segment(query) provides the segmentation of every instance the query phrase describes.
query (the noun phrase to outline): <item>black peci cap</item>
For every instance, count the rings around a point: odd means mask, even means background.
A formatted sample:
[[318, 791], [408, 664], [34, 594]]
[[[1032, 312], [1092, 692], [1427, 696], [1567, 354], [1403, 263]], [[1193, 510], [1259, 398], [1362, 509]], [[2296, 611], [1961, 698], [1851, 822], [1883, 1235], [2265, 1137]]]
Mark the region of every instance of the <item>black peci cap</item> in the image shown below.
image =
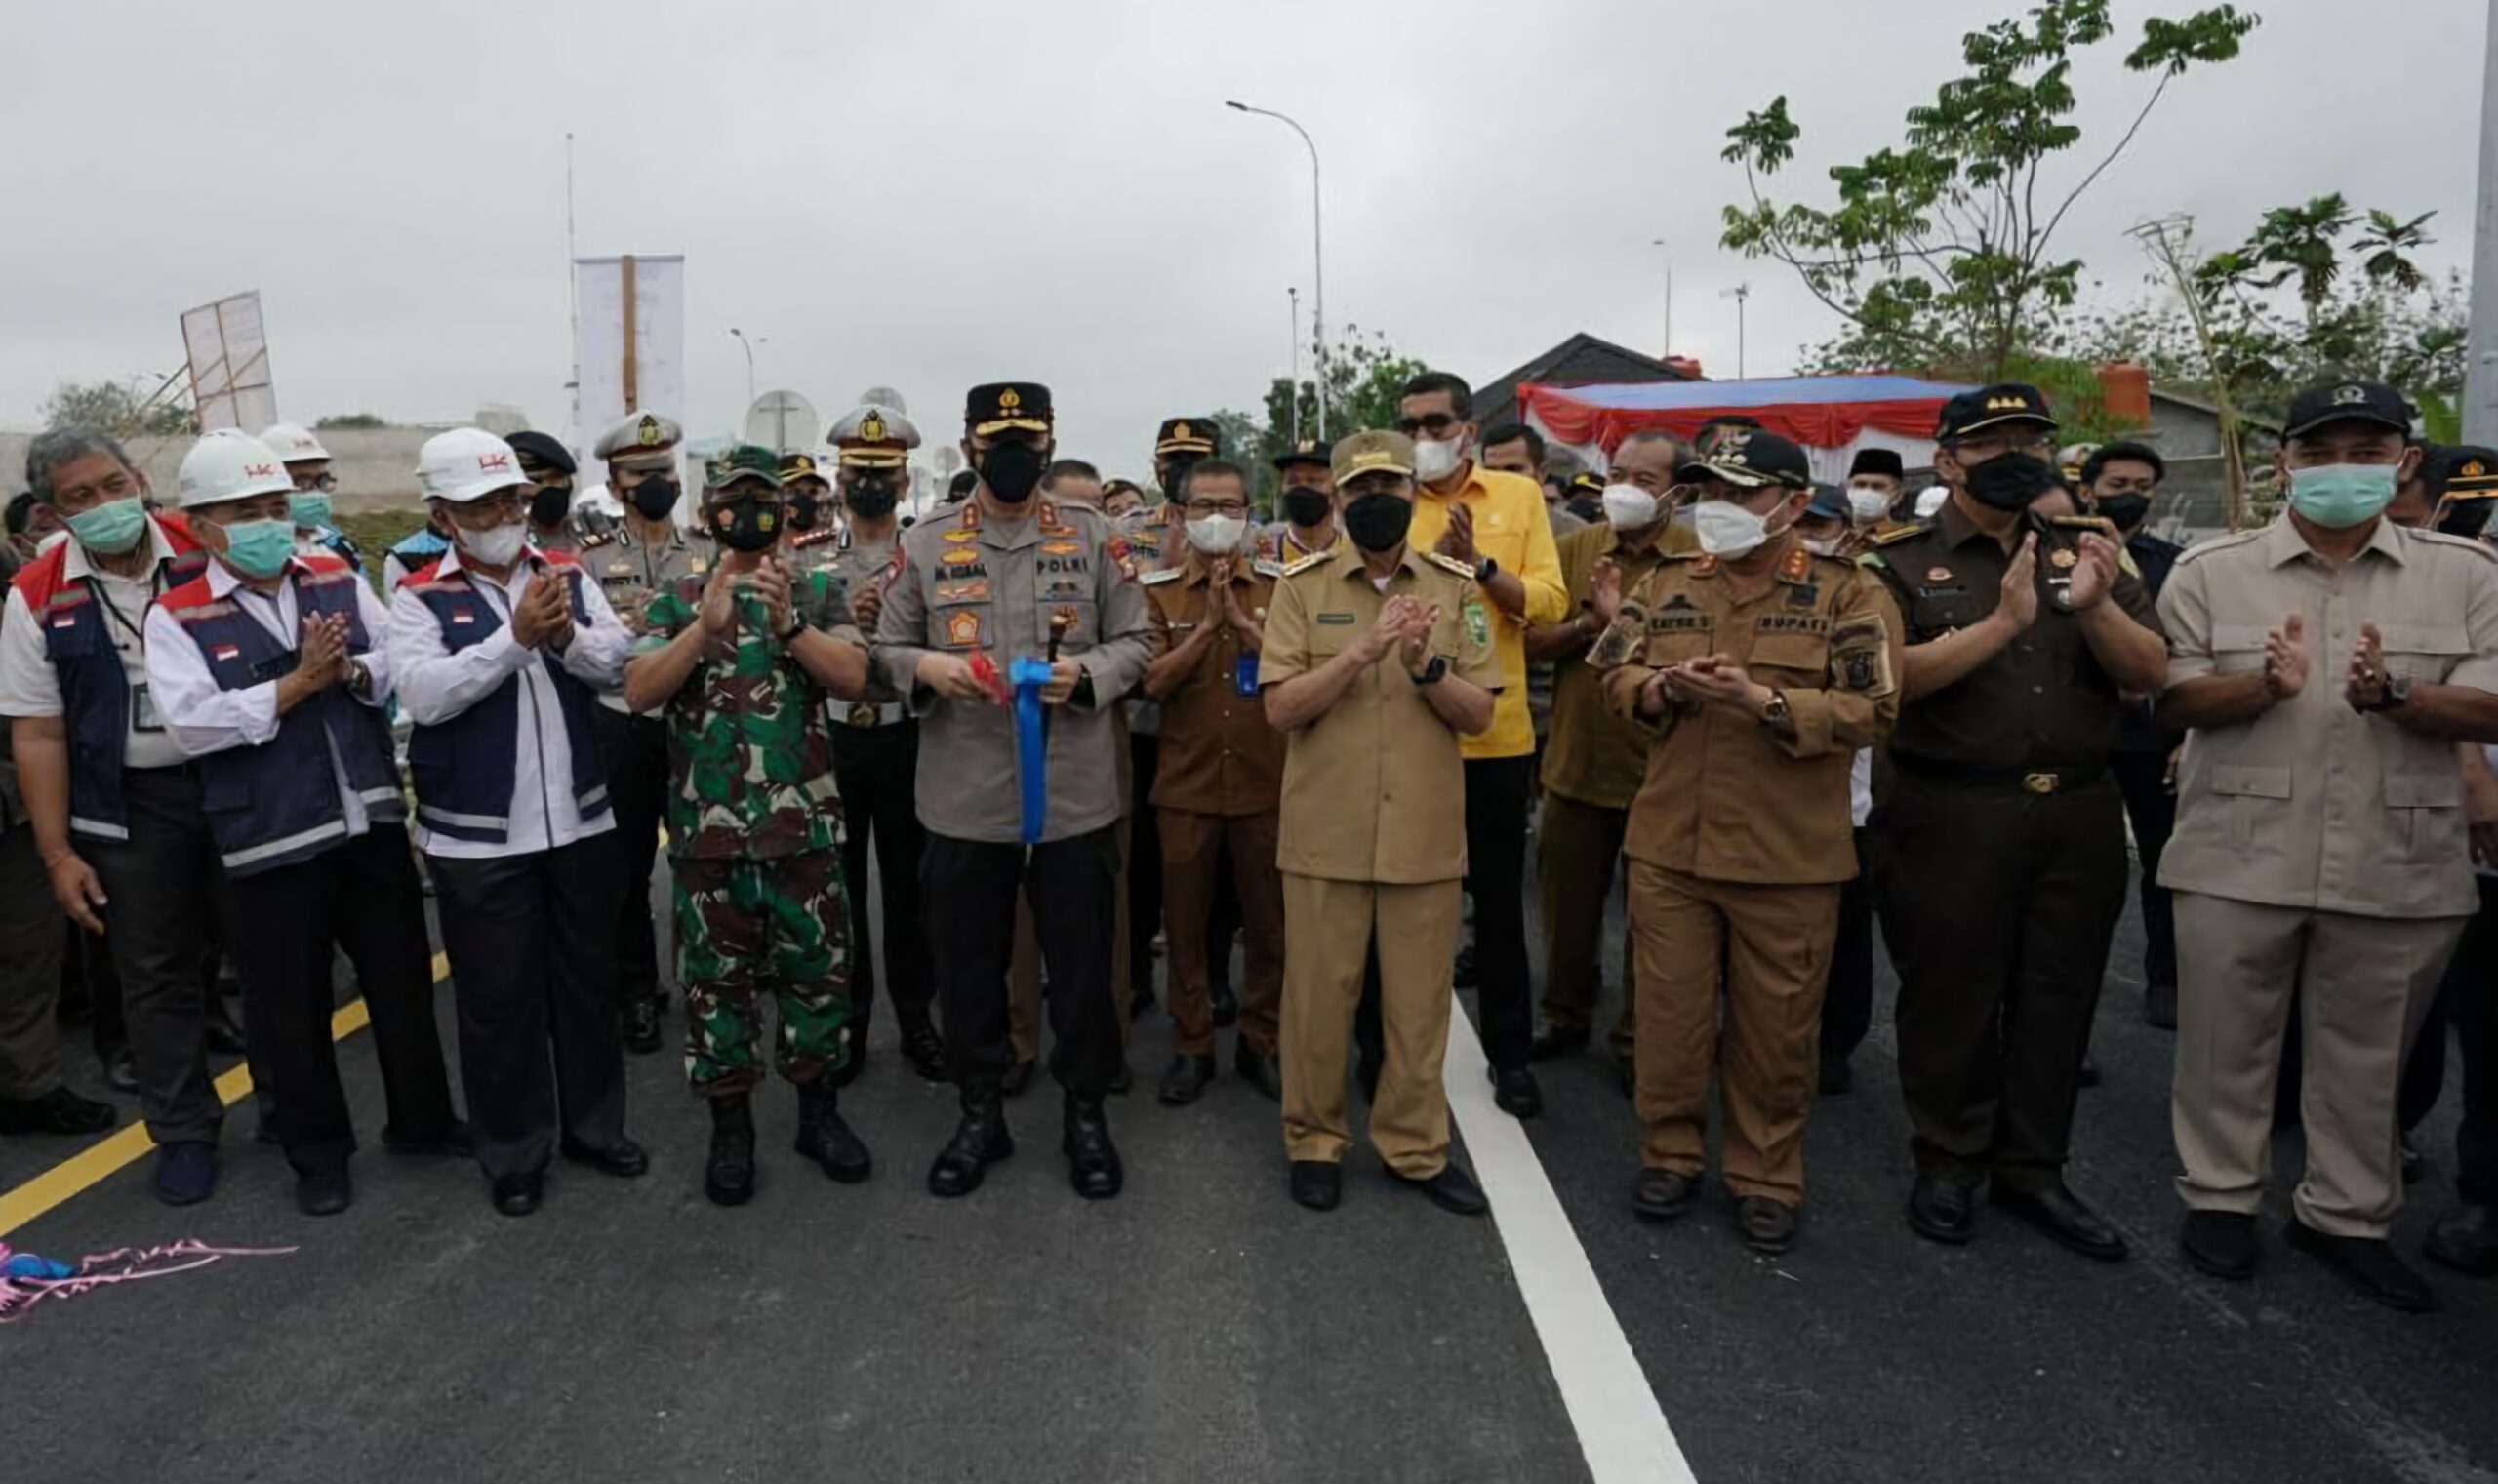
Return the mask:
[[505, 440], [519, 458], [525, 468], [530, 465], [548, 467], [568, 476], [577, 473], [577, 463], [571, 453], [559, 440], [543, 431], [525, 430], [512, 434]]
[[1998, 383], [1956, 395], [1946, 402], [1941, 412], [1936, 436], [1937, 442], [1949, 442], [1984, 429], [2015, 421], [2034, 421], [2052, 429], [2058, 425], [2043, 395], [2034, 386], [2022, 383]]
[[2388, 384], [2355, 381], [2308, 388], [2292, 398], [2284, 424], [2283, 437], [2295, 438], [2333, 422], [2348, 421], [2367, 421], [2392, 428], [2409, 437], [2413, 411], [2408, 401]]

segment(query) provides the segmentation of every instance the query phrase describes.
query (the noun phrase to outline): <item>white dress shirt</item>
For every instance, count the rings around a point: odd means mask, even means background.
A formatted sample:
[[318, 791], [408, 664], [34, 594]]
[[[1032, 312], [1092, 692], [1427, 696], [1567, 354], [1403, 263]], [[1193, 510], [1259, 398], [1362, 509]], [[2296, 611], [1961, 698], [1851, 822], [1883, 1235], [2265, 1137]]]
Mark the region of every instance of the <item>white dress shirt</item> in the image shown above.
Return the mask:
[[[152, 562], [146, 573], [137, 579], [123, 579], [92, 565], [84, 548], [71, 541], [64, 555], [63, 583], [91, 583], [101, 603], [99, 618], [119, 653], [132, 701], [125, 728], [124, 766], [144, 769], [178, 766], [185, 761], [184, 753], [151, 711], [143, 638], [145, 616], [155, 597], [169, 585], [164, 580], [164, 568], [176, 555], [162, 529], [151, 520]], [[0, 614], [0, 717], [60, 717], [65, 713], [58, 674], [48, 656], [40, 619], [14, 585], [8, 592], [4, 614]]]
[[[196, 757], [233, 748], [264, 745], [276, 736], [281, 725], [274, 679], [232, 692], [220, 686], [198, 645], [171, 611], [159, 606], [149, 612], [146, 622], [148, 677], [156, 708], [170, 734], [187, 756]], [[302, 630], [293, 566], [274, 594], [264, 595], [244, 584], [222, 562], [212, 560], [207, 577], [212, 598], [232, 602], [290, 652], [299, 650]], [[354, 587], [368, 647], [350, 654], [371, 674], [371, 690], [360, 703], [381, 707], [389, 697], [390, 675], [387, 653], [380, 646], [389, 619], [367, 583], [357, 578]], [[352, 785], [336, 737], [327, 745], [349, 837], [363, 836], [371, 827], [367, 802]]]
[[[612, 812], [584, 822], [573, 794], [571, 750], [553, 680], [541, 661], [544, 653], [516, 642], [510, 618], [546, 559], [531, 549], [503, 582], [463, 567], [457, 548], [441, 557], [436, 579], [463, 574], [504, 622], [488, 638], [456, 653], [448, 649], [436, 616], [412, 589], [400, 587], [390, 599], [387, 648], [402, 708], [417, 726], [442, 725], [456, 718], [515, 675], [521, 680], [513, 792], [504, 844], [460, 840], [425, 829], [419, 815], [416, 842], [426, 854], [464, 859], [507, 857], [551, 850], [614, 828]], [[572, 642], [558, 657], [566, 672], [597, 691], [620, 688], [631, 639], [594, 582], [584, 577], [580, 585], [587, 623], [576, 623]]]

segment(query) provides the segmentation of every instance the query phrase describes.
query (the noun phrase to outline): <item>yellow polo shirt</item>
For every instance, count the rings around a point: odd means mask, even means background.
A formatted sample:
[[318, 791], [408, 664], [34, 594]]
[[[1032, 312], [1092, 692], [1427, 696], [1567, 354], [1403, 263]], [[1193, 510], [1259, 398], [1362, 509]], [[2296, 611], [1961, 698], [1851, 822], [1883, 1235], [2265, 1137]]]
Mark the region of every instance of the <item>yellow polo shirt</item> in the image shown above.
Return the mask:
[[1527, 625], [1557, 622], [1571, 610], [1540, 485], [1524, 476], [1489, 470], [1471, 464], [1466, 484], [1452, 497], [1420, 487], [1408, 540], [1416, 549], [1433, 549], [1447, 528], [1450, 502], [1460, 500], [1471, 509], [1476, 552], [1521, 580], [1525, 588], [1525, 613], [1513, 618], [1483, 598], [1503, 680], [1490, 729], [1462, 741], [1462, 755], [1469, 760], [1529, 756], [1536, 746], [1528, 698], [1523, 639]]

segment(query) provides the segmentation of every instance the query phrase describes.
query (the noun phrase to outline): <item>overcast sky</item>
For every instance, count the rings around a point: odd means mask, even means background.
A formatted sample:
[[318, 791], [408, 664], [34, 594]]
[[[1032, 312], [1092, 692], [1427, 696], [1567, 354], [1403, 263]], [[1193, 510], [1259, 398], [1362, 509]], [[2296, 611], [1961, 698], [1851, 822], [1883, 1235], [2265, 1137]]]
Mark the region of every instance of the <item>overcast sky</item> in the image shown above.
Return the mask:
[[[1741, 195], [1741, 174], [1716, 158], [1725, 129], [1783, 91], [1804, 132], [1786, 188], [1821, 191], [1823, 168], [1897, 140], [1901, 110], [1957, 68], [1956, 38], [2017, 1], [1397, 0], [1050, 0], [449, 3], [383, 9], [323, 1], [50, 5], [10, 0], [0, 107], [0, 427], [27, 427], [55, 382], [174, 368], [181, 309], [248, 287], [264, 293], [280, 411], [295, 420], [367, 409], [400, 421], [463, 419], [484, 399], [512, 403], [558, 431], [569, 413], [563, 135], [577, 134], [580, 251], [686, 254], [692, 431], [728, 431], [745, 403], [745, 363], [728, 326], [761, 337], [760, 386], [793, 386], [830, 416], [877, 381], [902, 388], [928, 432], [953, 437], [964, 387], [985, 379], [1038, 378], [1055, 387], [1065, 450], [1138, 475], [1159, 416], [1255, 405], [1289, 354], [1286, 287], [1311, 288], [1309, 167], [1289, 129], [1223, 108], [1234, 97], [1298, 116], [1324, 155], [1329, 318], [1384, 330], [1401, 349], [1483, 382], [1581, 329], [1652, 351], [1661, 336], [1664, 237], [1673, 243], [1675, 348], [1735, 375], [1736, 309], [1720, 291], [1750, 280], [1750, 372], [1777, 373], [1834, 325], [1781, 269], [1717, 250], [1719, 207]], [[2439, 265], [2469, 258], [2485, 8], [2478, 0], [2255, 0], [2266, 20], [2237, 61], [2181, 79], [2131, 150], [2068, 221], [2066, 244], [2121, 299], [2145, 267], [2123, 227], [2179, 209], [2232, 240], [2266, 207], [2335, 189], [2406, 215], [2436, 209]], [[2145, 17], [2192, 8], [2119, 1], [2120, 42], [2095, 49], [2076, 80], [2091, 140], [2111, 140], [2150, 85], [2118, 64]]]

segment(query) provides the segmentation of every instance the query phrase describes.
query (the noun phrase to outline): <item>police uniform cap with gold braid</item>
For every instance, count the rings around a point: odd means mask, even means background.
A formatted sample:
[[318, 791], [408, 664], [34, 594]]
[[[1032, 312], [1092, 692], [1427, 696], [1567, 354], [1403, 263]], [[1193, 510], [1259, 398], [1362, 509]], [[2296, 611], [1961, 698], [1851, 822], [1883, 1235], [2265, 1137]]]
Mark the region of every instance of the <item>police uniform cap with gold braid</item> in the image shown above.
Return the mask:
[[1052, 432], [1054, 421], [1049, 387], [1038, 382], [996, 382], [974, 386], [966, 396], [965, 424], [974, 437], [987, 438], [1009, 430], [1023, 430], [1046, 434]]
[[634, 411], [609, 427], [593, 446], [593, 453], [612, 468], [673, 467], [675, 447], [683, 440], [681, 426], [673, 420], [644, 411]]
[[1273, 457], [1271, 464], [1280, 471], [1299, 465], [1330, 466], [1331, 449], [1329, 443], [1322, 440], [1305, 439]]
[[1158, 430], [1153, 452], [1156, 460], [1173, 455], [1192, 455], [1206, 457], [1219, 457], [1221, 453], [1220, 432], [1211, 419], [1182, 417], [1166, 420]]
[[788, 453], [781, 455], [778, 461], [778, 475], [785, 487], [802, 479], [813, 479], [823, 483], [825, 479], [813, 455], [803, 453]]
[[858, 406], [833, 424], [826, 441], [836, 449], [840, 467], [871, 469], [904, 467], [910, 452], [920, 446], [920, 436], [913, 423], [900, 412], [870, 403]]
[[1997, 383], [1954, 396], [1944, 404], [1939, 417], [1936, 442], [1948, 442], [2007, 423], [2027, 421], [2041, 424], [2051, 430], [2058, 425], [2043, 395], [2034, 386], [2023, 383]]

